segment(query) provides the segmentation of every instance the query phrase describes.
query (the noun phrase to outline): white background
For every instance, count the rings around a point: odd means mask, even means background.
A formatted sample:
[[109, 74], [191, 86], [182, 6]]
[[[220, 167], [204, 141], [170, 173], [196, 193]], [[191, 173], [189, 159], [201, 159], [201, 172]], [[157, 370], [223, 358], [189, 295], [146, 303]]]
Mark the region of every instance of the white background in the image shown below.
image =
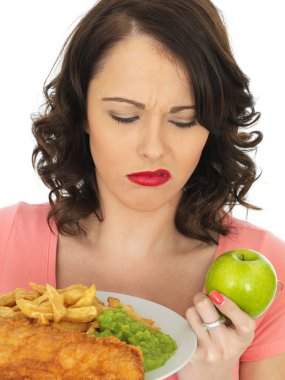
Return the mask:
[[[21, 200], [31, 203], [47, 202], [48, 192], [32, 168], [31, 157], [34, 141], [31, 131], [30, 115], [36, 111], [43, 102], [42, 89], [44, 82], [50, 71], [67, 36], [85, 13], [96, 2], [89, 0], [72, 1], [68, 0], [25, 0], [0, 1], [0, 80], [1, 86], [0, 95], [1, 127], [0, 142], [0, 207], [12, 204]], [[283, 52], [285, 29], [282, 9], [282, 1], [278, 0], [265, 1], [261, 0], [215, 0], [214, 3], [222, 10], [235, 56], [241, 68], [251, 79], [251, 89], [256, 99], [256, 109], [262, 112], [262, 117], [257, 126], [264, 134], [264, 140], [260, 145], [256, 158], [257, 166], [263, 170], [262, 176], [250, 191], [249, 200], [262, 207], [264, 211], [249, 211], [247, 216], [244, 208], [238, 207], [233, 214], [270, 230], [285, 239], [285, 227], [282, 221], [285, 216], [284, 132], [284, 118], [283, 111], [285, 107], [284, 91], [285, 87], [284, 72], [285, 65]]]

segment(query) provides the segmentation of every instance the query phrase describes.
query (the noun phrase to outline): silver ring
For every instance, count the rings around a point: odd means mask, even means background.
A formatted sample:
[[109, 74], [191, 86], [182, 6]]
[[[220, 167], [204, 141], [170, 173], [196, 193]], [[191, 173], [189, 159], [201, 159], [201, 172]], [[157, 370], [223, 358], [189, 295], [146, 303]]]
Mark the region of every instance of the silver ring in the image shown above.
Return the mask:
[[219, 319], [211, 323], [203, 323], [203, 329], [207, 331], [213, 328], [217, 327], [226, 322], [226, 320], [225, 316], [221, 316]]

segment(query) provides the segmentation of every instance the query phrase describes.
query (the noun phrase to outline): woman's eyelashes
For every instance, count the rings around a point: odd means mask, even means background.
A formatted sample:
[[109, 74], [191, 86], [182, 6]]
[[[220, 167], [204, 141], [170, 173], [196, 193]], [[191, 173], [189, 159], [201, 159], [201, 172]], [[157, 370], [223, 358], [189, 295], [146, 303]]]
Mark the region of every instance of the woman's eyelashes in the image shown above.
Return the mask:
[[[139, 118], [140, 117], [136, 116], [129, 118], [122, 118], [112, 115], [111, 114], [112, 119], [113, 119], [119, 123], [125, 123], [123, 124], [131, 123]], [[195, 119], [190, 122], [186, 123], [170, 121], [170, 123], [171, 123], [181, 128], [186, 128], [194, 126], [196, 124], [196, 120]]]
[[138, 117], [137, 116], [129, 118], [122, 118], [112, 115], [111, 114], [112, 119], [113, 119], [119, 123], [130, 123], [138, 119]]

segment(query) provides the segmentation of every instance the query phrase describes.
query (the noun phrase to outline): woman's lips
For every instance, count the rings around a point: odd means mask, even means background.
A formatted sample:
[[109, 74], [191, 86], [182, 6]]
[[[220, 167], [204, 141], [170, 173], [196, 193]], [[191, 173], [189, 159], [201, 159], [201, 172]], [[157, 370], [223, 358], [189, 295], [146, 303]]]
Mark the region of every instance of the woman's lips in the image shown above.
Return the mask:
[[164, 169], [159, 169], [155, 171], [153, 171], [141, 172], [129, 174], [127, 176], [130, 181], [140, 185], [143, 186], [158, 186], [163, 184], [167, 182], [170, 178], [171, 177], [170, 172]]

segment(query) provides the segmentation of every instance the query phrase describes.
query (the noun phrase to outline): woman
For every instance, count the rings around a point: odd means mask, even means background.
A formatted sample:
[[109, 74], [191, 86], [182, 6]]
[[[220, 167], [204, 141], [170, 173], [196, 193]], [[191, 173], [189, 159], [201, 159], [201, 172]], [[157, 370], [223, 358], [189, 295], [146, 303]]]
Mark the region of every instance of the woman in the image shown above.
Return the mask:
[[[197, 335], [198, 347], [191, 361], [172, 378], [214, 380], [234, 379], [251, 380], [266, 378], [281, 380], [285, 371], [284, 292], [281, 288], [270, 308], [255, 322], [226, 297], [216, 292], [207, 297], [203, 292], [206, 272], [214, 259], [226, 250], [244, 247], [258, 250], [268, 257], [276, 268], [281, 285], [285, 277], [285, 243], [267, 231], [232, 217], [229, 213], [237, 203], [249, 208], [258, 208], [246, 202], [246, 195], [257, 177], [255, 165], [248, 153], [256, 148], [262, 138], [260, 131], [248, 132], [246, 128], [258, 120], [260, 114], [255, 111], [253, 98], [248, 87], [248, 80], [233, 58], [225, 28], [214, 5], [209, 0], [101, 0], [83, 18], [64, 45], [62, 66], [58, 76], [45, 86], [46, 110], [33, 119], [33, 132], [37, 142], [33, 155], [33, 163], [43, 181], [50, 189], [49, 204], [31, 205], [20, 203], [1, 210], [0, 261], [0, 292], [27, 285], [28, 281], [47, 282], [59, 288], [75, 283], [96, 284], [98, 289], [130, 294], [151, 300], [171, 308], [186, 318]], [[219, 324], [214, 328], [211, 323], [220, 319], [216, 306], [231, 319], [233, 325]]]

